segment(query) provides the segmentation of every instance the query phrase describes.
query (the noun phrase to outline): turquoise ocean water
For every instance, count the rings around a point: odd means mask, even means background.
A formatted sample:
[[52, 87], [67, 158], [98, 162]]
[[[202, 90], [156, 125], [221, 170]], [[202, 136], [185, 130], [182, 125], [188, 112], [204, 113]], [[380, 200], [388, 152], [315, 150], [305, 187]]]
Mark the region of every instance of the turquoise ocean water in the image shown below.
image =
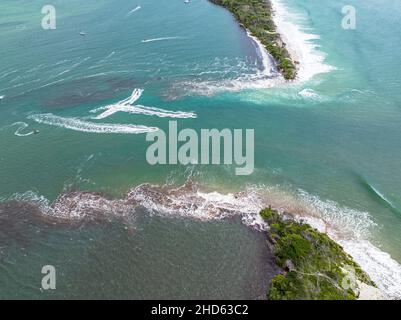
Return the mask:
[[[200, 298], [262, 298], [275, 267], [264, 264], [268, 257], [262, 235], [255, 230], [257, 209], [267, 204], [295, 213], [322, 228], [343, 245], [368, 272], [389, 298], [401, 297], [401, 114], [401, 40], [399, 36], [401, 7], [395, 0], [373, 1], [274, 1], [281, 28], [301, 62], [301, 80], [284, 85], [270, 68], [271, 62], [228, 12], [203, 0], [193, 0], [189, 6], [178, 0], [90, 0], [52, 1], [57, 11], [57, 30], [43, 30], [41, 26], [43, 1], [2, 0], [0, 8], [0, 297]], [[145, 157], [147, 146], [144, 133], [156, 127], [167, 131], [169, 120], [177, 120], [179, 128], [207, 129], [250, 128], [255, 130], [255, 172], [250, 176], [235, 176], [235, 166], [149, 166]], [[55, 265], [58, 271], [58, 290], [49, 293], [39, 290], [41, 278], [40, 269], [45, 264]], [[341, 8], [349, 3], [356, 8], [357, 21], [356, 30], [343, 30]], [[130, 113], [118, 103], [130, 97], [134, 89], [143, 90], [134, 104], [140, 106]], [[229, 219], [223, 219], [218, 209], [234, 206], [238, 212]], [[104, 115], [102, 107], [111, 105], [121, 111]], [[62, 217], [63, 223], [46, 221], [47, 215]], [[146, 182], [163, 188], [137, 187]], [[187, 204], [192, 201], [200, 202], [196, 209]], [[133, 209], [128, 203], [140, 203]]]

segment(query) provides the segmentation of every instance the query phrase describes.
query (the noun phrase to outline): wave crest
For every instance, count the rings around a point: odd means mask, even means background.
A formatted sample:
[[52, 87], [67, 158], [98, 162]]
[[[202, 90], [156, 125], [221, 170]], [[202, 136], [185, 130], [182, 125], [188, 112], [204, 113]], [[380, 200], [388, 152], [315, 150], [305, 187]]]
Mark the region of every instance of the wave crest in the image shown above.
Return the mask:
[[388, 298], [401, 299], [401, 265], [387, 254], [368, 241], [371, 229], [377, 227], [368, 214], [340, 206], [334, 202], [322, 200], [301, 190], [296, 193], [284, 192], [277, 187], [251, 186], [240, 192], [234, 193], [206, 192], [202, 191], [199, 185], [190, 180], [185, 184], [178, 187], [143, 184], [130, 190], [125, 196], [119, 199], [109, 199], [100, 194], [88, 192], [73, 192], [62, 194], [52, 203], [34, 193], [27, 193], [5, 200], [17, 200], [36, 204], [43, 217], [64, 222], [69, 221], [75, 222], [102, 219], [108, 221], [115, 217], [121, 218], [129, 222], [134, 221], [139, 208], [145, 208], [148, 213], [165, 217], [181, 217], [194, 219], [202, 221], [239, 217], [245, 225], [249, 226], [256, 230], [268, 230], [268, 226], [264, 223], [259, 214], [260, 210], [265, 207], [270, 206], [282, 213], [289, 213], [299, 220], [305, 221], [321, 231], [326, 233], [343, 247], [367, 273]]

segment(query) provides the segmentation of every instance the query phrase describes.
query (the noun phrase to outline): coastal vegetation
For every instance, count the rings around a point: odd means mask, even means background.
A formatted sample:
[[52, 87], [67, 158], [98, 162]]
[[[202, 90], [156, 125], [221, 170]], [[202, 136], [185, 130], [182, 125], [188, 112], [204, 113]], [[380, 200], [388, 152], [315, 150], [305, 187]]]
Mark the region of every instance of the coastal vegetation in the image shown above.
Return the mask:
[[333, 241], [325, 234], [319, 232], [306, 223], [298, 222], [288, 216], [283, 216], [273, 209], [269, 208], [261, 211], [260, 215], [269, 226], [268, 236], [267, 237], [269, 246], [273, 253], [277, 264], [283, 271], [273, 279], [267, 297], [272, 300], [354, 300], [359, 296], [358, 288], [360, 283], [375, 287], [375, 285], [366, 274], [343, 249], [340, 245]]
[[276, 61], [278, 69], [283, 75], [286, 80], [293, 80], [296, 76], [296, 62], [294, 62], [286, 48], [286, 44], [282, 40], [276, 30], [276, 26], [273, 20], [273, 14], [270, 2], [266, 0], [208, 0], [213, 3], [226, 8], [233, 14], [239, 23], [261, 42]]

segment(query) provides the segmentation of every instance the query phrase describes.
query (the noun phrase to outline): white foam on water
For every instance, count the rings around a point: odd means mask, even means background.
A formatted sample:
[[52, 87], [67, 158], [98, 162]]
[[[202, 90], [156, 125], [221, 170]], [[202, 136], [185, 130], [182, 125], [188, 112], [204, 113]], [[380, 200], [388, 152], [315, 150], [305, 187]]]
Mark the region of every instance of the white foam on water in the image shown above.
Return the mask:
[[82, 60], [74, 64], [67, 69], [59, 73], [52, 77], [51, 78], [59, 77], [60, 76], [70, 72], [76, 68], [77, 67], [81, 65], [85, 62], [89, 60], [90, 58], [91, 60], [91, 57], [87, 57]]
[[223, 194], [216, 192], [202, 192], [195, 186], [190, 183], [178, 188], [169, 188], [154, 186], [145, 184], [132, 189], [127, 196], [128, 200], [145, 207], [148, 210], [155, 214], [166, 216], [178, 216], [190, 218], [203, 221], [223, 219], [228, 217], [239, 216], [246, 225], [253, 227], [259, 230], [265, 230], [267, 226], [257, 213], [264, 207], [257, 194], [250, 189], [240, 193], [232, 194]]
[[[176, 86], [180, 91], [183, 88], [191, 93], [210, 96], [220, 92], [238, 92], [242, 90], [255, 89], [264, 89], [277, 87], [286, 83], [284, 78], [278, 71], [274, 60], [261, 42], [248, 31], [247, 34], [254, 44], [259, 58], [261, 62], [262, 67], [261, 69], [253, 66], [247, 68], [247, 73], [242, 72], [244, 67], [242, 63], [237, 64], [237, 70], [240, 74], [238, 77], [234, 78], [200, 81], [185, 81], [177, 84]], [[233, 72], [233, 66], [225, 66], [224, 64], [220, 66], [224, 68], [222, 71], [214, 72], [223, 74]]]
[[132, 92], [131, 96], [114, 104], [109, 105], [91, 110], [90, 113], [96, 113], [102, 111], [102, 113], [92, 118], [98, 120], [104, 119], [118, 112], [123, 112], [133, 114], [139, 114], [151, 116], [155, 116], [163, 118], [196, 118], [196, 114], [192, 112], [172, 111], [167, 110], [153, 107], [149, 107], [141, 105], [133, 105], [141, 96], [144, 90], [140, 89], [136, 89]]
[[18, 69], [13, 69], [8, 71], [7, 71], [1, 74], [0, 75], [0, 79], [2, 79], [6, 77], [19, 71]]
[[126, 16], [128, 16], [141, 9], [141, 6], [138, 6], [132, 10], [129, 12], [128, 12]]
[[351, 255], [362, 268], [371, 278], [385, 295], [386, 298], [401, 300], [401, 265], [396, 261], [387, 253], [381, 250], [367, 241], [338, 240], [339, 244], [343, 246], [344, 250]]
[[0, 100], [3, 100], [5, 97], [5, 95], [1, 95], [0, 98]]
[[14, 126], [18, 126], [17, 130], [15, 131], [14, 135], [21, 137], [25, 137], [34, 134], [34, 131], [29, 132], [25, 133], [21, 132], [29, 126], [27, 123], [23, 122], [16, 122], [11, 125], [11, 127]]
[[319, 45], [314, 42], [320, 38], [318, 35], [307, 32], [308, 28], [303, 26], [309, 23], [304, 16], [292, 10], [292, 11], [279, 0], [271, 0], [272, 6], [274, 12], [273, 17], [277, 30], [292, 58], [299, 63], [296, 80], [292, 81], [285, 81], [284, 77], [278, 72], [274, 60], [261, 42], [248, 31], [248, 35], [256, 45], [257, 52], [261, 61], [262, 69], [256, 69], [255, 74], [244, 74], [233, 79], [224, 79], [200, 81], [185, 81], [177, 85], [178, 91], [182, 85], [189, 91], [189, 94], [197, 94], [209, 96], [221, 92], [238, 92], [244, 90], [255, 89], [259, 90], [280, 87], [287, 87], [291, 85], [310, 80], [316, 75], [329, 72], [336, 68], [324, 63], [326, 56], [322, 51], [318, 50]]
[[21, 137], [25, 137], [34, 134], [34, 131], [23, 133], [22, 131], [28, 127], [28, 124], [24, 122], [15, 122], [15, 123], [1, 127], [0, 130], [0, 131], [8, 128], [12, 128], [13, 127], [18, 126], [17, 130], [15, 131], [14, 135]]
[[326, 73], [334, 69], [333, 67], [324, 63], [326, 57], [324, 53], [318, 50], [318, 46], [314, 41], [320, 38], [318, 35], [306, 32], [307, 28], [302, 26], [304, 21], [307, 20], [302, 15], [293, 11], [280, 0], [271, 0], [272, 7], [274, 12], [273, 19], [277, 27], [277, 31], [280, 35], [282, 39], [286, 44], [286, 47], [291, 56], [294, 60], [299, 62], [299, 66], [297, 74], [297, 80], [302, 81], [306, 81], [321, 73]]
[[350, 254], [361, 267], [371, 278], [382, 292], [387, 299], [401, 299], [401, 264], [396, 261], [387, 253], [381, 250], [369, 241], [373, 229], [379, 227], [367, 212], [363, 212], [340, 206], [333, 201], [323, 201], [316, 196], [308, 194], [305, 191], [299, 190], [298, 209], [290, 212], [295, 212], [297, 218], [305, 221], [320, 231], [325, 233], [342, 246], [346, 252]]
[[298, 210], [289, 211], [295, 213], [300, 217], [309, 220], [311, 224], [316, 226], [320, 230], [319, 225], [315, 223], [320, 220], [319, 219], [323, 221], [326, 229], [321, 231], [328, 232], [337, 239], [367, 239], [371, 234], [373, 229], [377, 227], [377, 225], [372, 219], [369, 213], [340, 206], [336, 202], [329, 200], [322, 201], [319, 197], [310, 194], [302, 190], [299, 190], [296, 198], [300, 205]]
[[108, 199], [101, 195], [95, 193], [85, 192], [72, 192], [61, 194], [54, 202], [50, 202], [47, 198], [33, 191], [29, 191], [21, 194], [15, 194], [5, 199], [0, 199], [1, 202], [10, 201], [16, 201], [30, 203], [36, 205], [44, 217], [49, 217], [64, 221], [73, 221], [92, 220], [101, 218], [122, 217], [132, 216], [134, 209], [132, 205], [128, 205], [124, 199]]
[[221, 219], [233, 216], [239, 216], [245, 224], [257, 230], [264, 230], [268, 228], [259, 215], [260, 210], [270, 205], [280, 212], [290, 213], [298, 220], [304, 221], [328, 235], [345, 249], [371, 278], [387, 298], [396, 299], [401, 299], [401, 265], [390, 256], [368, 241], [373, 229], [378, 227], [368, 213], [341, 206], [333, 201], [321, 199], [302, 190], [295, 193], [284, 192], [277, 187], [248, 187], [244, 192], [223, 194], [218, 192], [203, 192], [190, 184], [177, 188], [168, 188], [146, 185], [139, 186], [130, 191], [127, 197], [129, 200], [141, 205], [156, 214], [187, 217], [202, 220]]
[[401, 265], [388, 254], [372, 244], [369, 240], [372, 230], [378, 227], [368, 213], [359, 211], [344, 207], [332, 201], [323, 200], [300, 189], [297, 193], [284, 191], [280, 187], [250, 186], [243, 191], [235, 193], [207, 192], [203, 191], [194, 183], [188, 181], [182, 187], [164, 186], [157, 186], [144, 184], [134, 188], [123, 198], [110, 200], [98, 194], [83, 192], [74, 192], [60, 195], [56, 201], [51, 204], [43, 197], [31, 192], [12, 197], [14, 199], [37, 203], [44, 215], [67, 220], [95, 219], [100, 216], [108, 219], [110, 215], [120, 217], [129, 217], [135, 214], [135, 207], [144, 207], [152, 214], [167, 217], [182, 217], [194, 219], [201, 221], [218, 220], [232, 217], [240, 217], [244, 224], [260, 232], [269, 228], [259, 215], [260, 210], [269, 206], [281, 212], [291, 213], [295, 219], [305, 221], [320, 231], [327, 234], [344, 248], [371, 278], [382, 292], [387, 299], [401, 299]]
[[115, 53], [117, 52], [113, 51], [111, 53], [104, 58], [104, 60], [108, 59], [114, 55], [115, 55]]
[[175, 40], [179, 39], [183, 39], [183, 37], [175, 36], [173, 37], [163, 37], [157, 38], [145, 39], [140, 42], [145, 43], [147, 43], [160, 41]]
[[49, 113], [47, 114], [37, 114], [29, 116], [28, 118], [37, 122], [40, 123], [63, 128], [81, 132], [93, 133], [110, 134], [139, 134], [157, 131], [159, 129], [155, 127], [149, 127], [141, 125], [119, 124], [97, 123], [90, 122], [86, 121], [76, 118], [70, 118], [60, 117]]
[[381, 192], [375, 186], [371, 184], [367, 181], [366, 180], [367, 187], [373, 192], [384, 202], [390, 207], [398, 213], [399, 212], [400, 212], [397, 206], [391, 201]]
[[0, 198], [0, 202], [15, 201], [32, 203], [36, 205], [42, 213], [45, 213], [48, 209], [50, 205], [50, 201], [45, 197], [34, 191], [26, 191], [28, 192], [20, 193], [16, 193], [6, 198]]
[[306, 88], [297, 93], [301, 96], [308, 99], [315, 100], [322, 100], [322, 97], [312, 89], [308, 88]]
[[[93, 69], [101, 67], [104, 63], [105, 63], [112, 57], [117, 53], [114, 51], [112, 51], [112, 52], [102, 59], [98, 61], [93, 65], [88, 68], [89, 69]], [[110, 73], [112, 73], [111, 71]]]
[[255, 37], [247, 30], [247, 34], [255, 43], [257, 47], [259, 56], [262, 62], [263, 68], [263, 69], [258, 71], [257, 76], [260, 77], [269, 77], [276, 76], [278, 75], [276, 66], [273, 58], [268, 52], [264, 46], [260, 41], [259, 39]]
[[134, 210], [133, 206], [129, 206], [124, 200], [119, 199], [113, 200], [107, 199], [101, 195], [85, 192], [73, 192], [64, 194], [58, 197], [54, 203], [47, 209], [46, 214], [49, 216], [70, 220], [97, 219], [100, 217], [111, 217], [115, 216], [120, 217], [131, 216]]

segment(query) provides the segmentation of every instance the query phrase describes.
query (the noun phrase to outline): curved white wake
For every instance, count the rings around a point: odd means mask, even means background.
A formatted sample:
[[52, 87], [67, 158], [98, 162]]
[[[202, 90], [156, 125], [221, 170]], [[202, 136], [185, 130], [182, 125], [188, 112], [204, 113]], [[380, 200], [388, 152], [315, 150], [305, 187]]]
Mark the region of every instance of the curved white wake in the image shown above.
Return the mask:
[[138, 134], [157, 131], [159, 129], [155, 127], [149, 127], [140, 125], [118, 124], [98, 123], [94, 123], [86, 121], [81, 120], [77, 118], [68, 118], [60, 117], [50, 113], [46, 114], [38, 114], [29, 116], [28, 118], [35, 121], [39, 123], [55, 126], [76, 131], [91, 133], [113, 134]]
[[128, 12], [126, 16], [128, 16], [141, 9], [141, 6], [138, 6], [132, 10], [129, 12]]
[[102, 111], [102, 113], [92, 118], [98, 120], [106, 118], [118, 112], [123, 112], [133, 114], [140, 114], [150, 116], [155, 116], [163, 118], [167, 117], [170, 118], [196, 118], [196, 114], [192, 112], [172, 111], [167, 110], [153, 107], [148, 107], [141, 105], [133, 105], [141, 96], [144, 90], [140, 89], [136, 89], [132, 92], [131, 96], [114, 104], [109, 105], [91, 110], [90, 113], [96, 113]]
[[0, 129], [1, 130], [8, 128], [11, 128], [15, 126], [18, 126], [17, 130], [15, 131], [14, 135], [20, 137], [24, 137], [29, 136], [35, 133], [35, 131], [27, 132], [26, 133], [22, 132], [25, 129], [29, 126], [27, 123], [23, 122], [16, 122], [10, 125], [7, 125], [1, 128]]

